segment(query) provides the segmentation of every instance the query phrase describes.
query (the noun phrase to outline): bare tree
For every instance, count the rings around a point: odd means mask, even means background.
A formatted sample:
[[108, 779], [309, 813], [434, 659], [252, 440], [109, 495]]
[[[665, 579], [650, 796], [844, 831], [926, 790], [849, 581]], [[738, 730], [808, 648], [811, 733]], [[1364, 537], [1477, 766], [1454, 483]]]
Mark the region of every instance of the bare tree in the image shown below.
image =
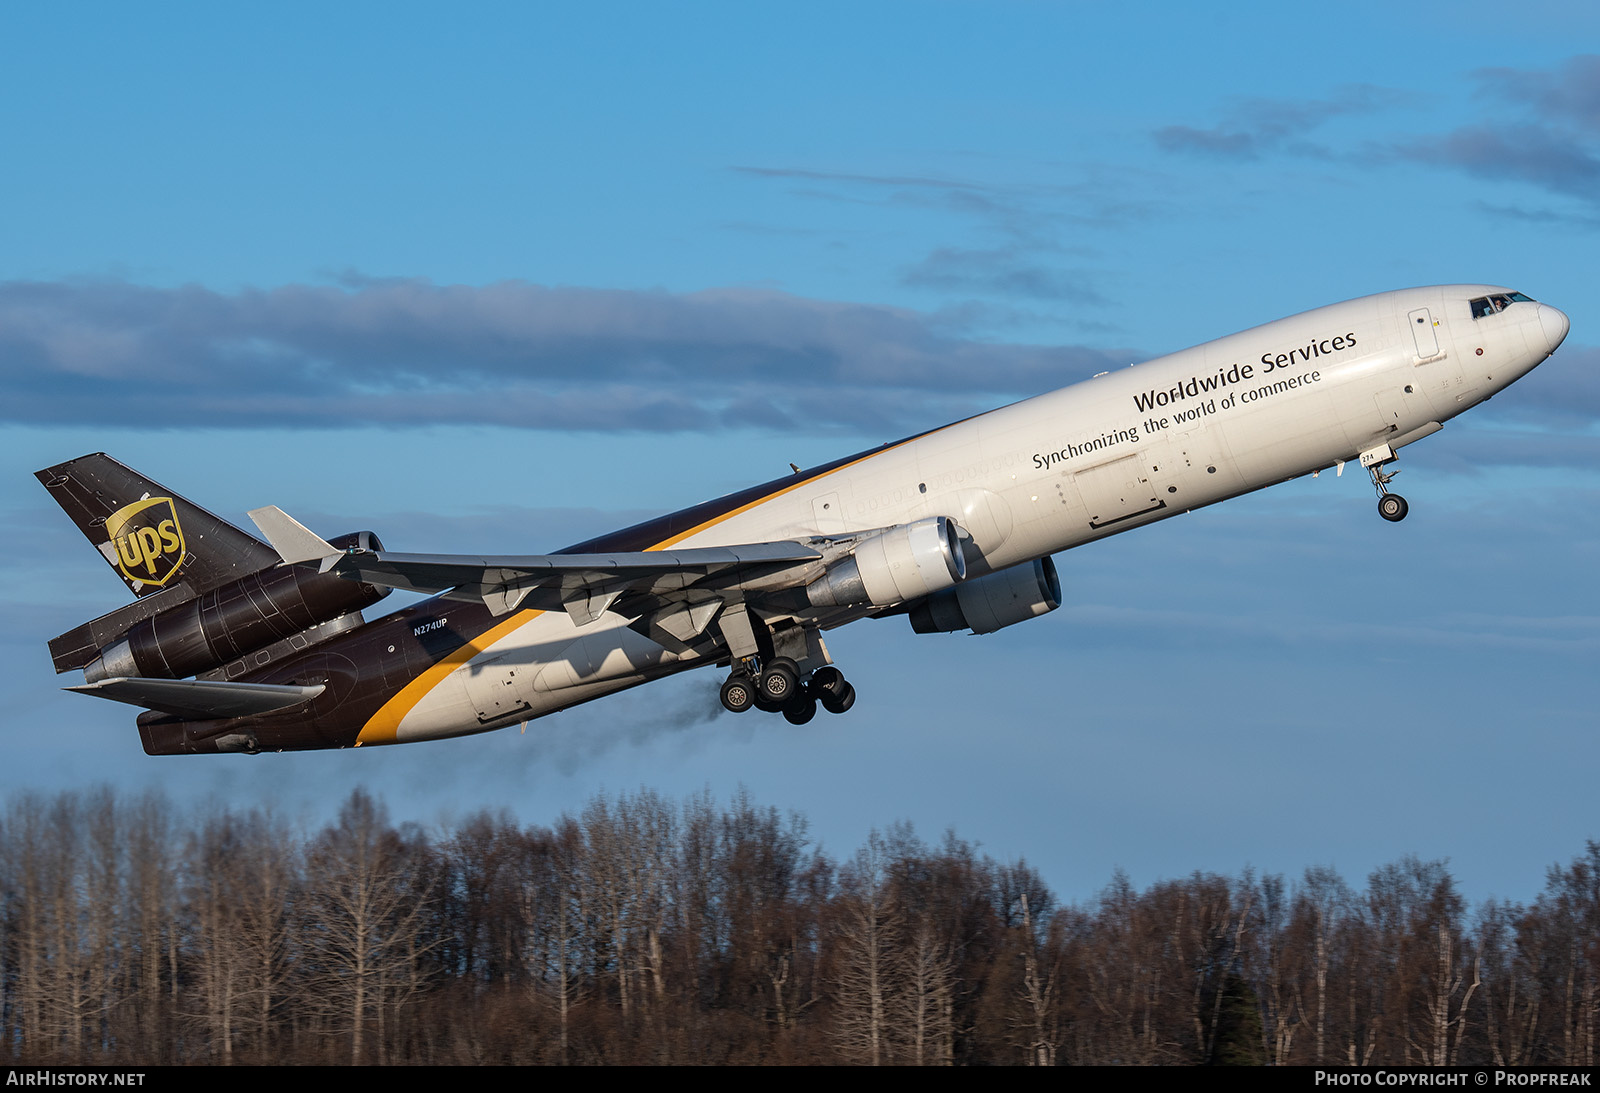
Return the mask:
[[526, 942], [523, 955], [529, 986], [535, 998], [555, 1011], [558, 1034], [558, 1054], [555, 1061], [565, 1065], [573, 1061], [571, 1050], [572, 1011], [584, 998], [583, 962], [589, 916], [582, 900], [586, 887], [583, 880], [584, 852], [582, 831], [572, 818], [564, 816], [554, 831], [534, 837], [535, 846], [525, 859], [519, 890]]
[[1052, 1066], [1056, 1063], [1059, 1035], [1055, 1004], [1056, 968], [1041, 960], [1040, 946], [1028, 893], [1025, 889], [1018, 897], [1021, 919], [1018, 925], [1023, 974], [1020, 994], [1026, 1017], [1024, 1037], [1031, 1066]]
[[[408, 870], [407, 849], [396, 831], [389, 827], [383, 809], [360, 788], [347, 799], [336, 823], [317, 838], [310, 849], [306, 895], [306, 944], [313, 958], [312, 982], [333, 1026], [349, 1033], [351, 1064], [366, 1062], [370, 1024], [383, 1026], [391, 1012], [401, 1007], [420, 986], [419, 961], [427, 947], [420, 930], [430, 893], [416, 886]], [[383, 1037], [375, 1037], [374, 1061], [382, 1062]]]
[[1306, 870], [1303, 886], [1296, 897], [1295, 916], [1309, 942], [1314, 1001], [1311, 1006], [1314, 1035], [1313, 1062], [1321, 1066], [1327, 1059], [1330, 983], [1334, 963], [1335, 933], [1339, 919], [1350, 911], [1352, 897], [1347, 885], [1331, 868], [1313, 867]]
[[1305, 1021], [1306, 935], [1315, 931], [1308, 928], [1303, 900], [1288, 898], [1282, 877], [1270, 875], [1261, 878], [1259, 896], [1256, 901], [1250, 962], [1263, 1015], [1263, 1031], [1268, 1058], [1275, 1065], [1287, 1065], [1292, 1059], [1295, 1038]]
[[283, 1006], [294, 969], [290, 954], [290, 929], [299, 895], [298, 874], [299, 847], [287, 824], [269, 810], [256, 810], [235, 821], [238, 832], [237, 861], [232, 864], [230, 880], [233, 897], [231, 943], [238, 953], [238, 1003], [240, 1020], [250, 1022], [257, 1060], [269, 1060], [275, 1013]]
[[1564, 869], [1554, 865], [1548, 872], [1546, 888], [1535, 907], [1545, 932], [1555, 944], [1548, 946], [1559, 965], [1548, 978], [1549, 986], [1559, 993], [1559, 1008], [1551, 1006], [1549, 1016], [1559, 1018], [1560, 1062], [1566, 1065], [1593, 1066], [1596, 1060], [1597, 1021], [1600, 1017], [1600, 841], [1588, 840], [1585, 853]]
[[906, 1062], [919, 1066], [932, 1065], [948, 1066], [953, 1063], [955, 968], [949, 945], [932, 916], [925, 913], [918, 916], [906, 932], [898, 972], [901, 988], [896, 999], [895, 1024], [904, 1031]]
[[643, 790], [636, 796], [623, 795], [613, 802], [598, 796], [584, 811], [580, 820], [585, 842], [585, 903], [600, 915], [601, 942], [613, 979], [624, 1024], [630, 1020], [642, 992], [658, 999], [663, 992], [661, 932], [665, 903], [664, 885], [669, 872], [675, 821], [673, 810], [656, 794]]
[[12, 797], [0, 815], [0, 1053], [25, 1064], [346, 1059], [352, 1062], [559, 1061], [963, 1063], [1344, 1061], [1357, 1064], [1594, 1064], [1600, 964], [1600, 843], [1551, 872], [1531, 906], [1489, 902], [1470, 915], [1443, 863], [1406, 858], [1373, 872], [1359, 898], [1329, 869], [1311, 869], [1291, 892], [1278, 877], [1196, 875], [1136, 890], [1120, 873], [1094, 904], [1060, 909], [1037, 871], [984, 858], [952, 835], [932, 850], [905, 824], [874, 835], [842, 869], [808, 845], [803, 821], [738, 797], [725, 808], [698, 796], [679, 809], [653, 793], [602, 799], [551, 829], [517, 827], [507, 815], [477, 814], [433, 836], [389, 824], [380, 805], [360, 791], [309, 841], [268, 812], [176, 811], [157, 795], [130, 800], [100, 791]]
[[177, 887], [179, 872], [172, 809], [168, 801], [156, 793], [145, 793], [127, 809], [123, 828], [127, 844], [125, 915], [129, 940], [128, 968], [129, 998], [133, 1016], [132, 1038], [142, 1058], [160, 1062], [173, 1061], [170, 1019], [178, 987], [176, 975], [180, 929]]
[[233, 1063], [235, 1027], [243, 989], [244, 959], [234, 940], [237, 934], [236, 912], [239, 901], [239, 865], [245, 851], [234, 817], [226, 811], [210, 816], [189, 838], [185, 854], [184, 901], [192, 922], [191, 934], [195, 939], [191, 973], [196, 1005], [187, 1016], [198, 1023], [201, 1035], [196, 1040], [220, 1053], [220, 1062]]
[[894, 1031], [891, 1027], [891, 998], [899, 985], [895, 982], [903, 920], [885, 871], [886, 853], [882, 836], [875, 831], [842, 876], [843, 890], [839, 899], [839, 916], [835, 928], [836, 962], [834, 980], [835, 1041], [841, 1053], [850, 1060], [876, 1066], [894, 1061]]

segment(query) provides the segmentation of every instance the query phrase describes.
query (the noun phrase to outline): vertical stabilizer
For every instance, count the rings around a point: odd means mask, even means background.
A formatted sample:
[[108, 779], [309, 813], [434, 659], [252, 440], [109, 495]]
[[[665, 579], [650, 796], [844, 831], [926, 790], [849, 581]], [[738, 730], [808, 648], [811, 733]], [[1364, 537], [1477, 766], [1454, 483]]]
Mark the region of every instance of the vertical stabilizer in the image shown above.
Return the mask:
[[278, 553], [260, 540], [104, 454], [96, 453], [36, 472], [36, 476], [137, 598], [170, 589], [183, 589], [175, 597], [183, 600], [279, 563]]

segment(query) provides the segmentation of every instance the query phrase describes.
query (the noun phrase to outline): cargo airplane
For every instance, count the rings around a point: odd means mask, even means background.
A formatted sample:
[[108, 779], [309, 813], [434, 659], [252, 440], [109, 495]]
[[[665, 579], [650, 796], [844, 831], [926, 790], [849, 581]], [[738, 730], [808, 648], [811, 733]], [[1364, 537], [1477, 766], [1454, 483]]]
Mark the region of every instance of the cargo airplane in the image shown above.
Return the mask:
[[[1389, 489], [1398, 452], [1526, 374], [1559, 347], [1570, 327], [1563, 312], [1502, 287], [1457, 284], [1382, 293], [1309, 311], [806, 470], [545, 555], [476, 557], [391, 552], [366, 530], [324, 539], [274, 506], [251, 511], [258, 539], [101, 453], [42, 469], [36, 476], [132, 590], [134, 602], [50, 641], [57, 672], [84, 670], [85, 683], [68, 689], [146, 708], [136, 723], [149, 755], [346, 748], [445, 738], [514, 725], [692, 667], [728, 668], [720, 698], [729, 711], [775, 711], [795, 724], [852, 707], [856, 690], [830, 658], [823, 633], [861, 618], [904, 614], [915, 632], [992, 632], [1055, 610], [1063, 596], [1051, 554], [1303, 475], [1354, 462], [1369, 472], [1384, 520], [1403, 520], [1408, 503]], [[433, 596], [370, 622], [361, 614], [396, 587]]]

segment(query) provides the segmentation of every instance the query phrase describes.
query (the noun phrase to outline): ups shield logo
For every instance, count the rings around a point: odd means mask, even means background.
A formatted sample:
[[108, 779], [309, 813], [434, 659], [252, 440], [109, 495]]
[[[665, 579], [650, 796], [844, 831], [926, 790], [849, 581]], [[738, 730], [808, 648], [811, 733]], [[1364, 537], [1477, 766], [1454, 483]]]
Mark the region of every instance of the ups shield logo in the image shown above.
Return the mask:
[[105, 528], [115, 552], [114, 565], [129, 582], [163, 586], [179, 572], [186, 548], [173, 500], [168, 497], [149, 497], [125, 506], [106, 518]]

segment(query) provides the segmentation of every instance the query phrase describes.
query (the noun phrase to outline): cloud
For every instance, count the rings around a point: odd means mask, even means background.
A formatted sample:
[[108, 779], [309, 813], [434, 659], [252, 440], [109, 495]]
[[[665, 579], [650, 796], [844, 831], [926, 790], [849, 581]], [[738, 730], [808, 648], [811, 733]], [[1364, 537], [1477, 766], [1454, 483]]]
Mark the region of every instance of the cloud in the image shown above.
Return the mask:
[[[1007, 399], [1047, 391], [1142, 358], [1136, 351], [1006, 344], [961, 336], [966, 311], [926, 312], [810, 299], [777, 292], [720, 290], [686, 294], [546, 287], [511, 281], [481, 287], [347, 278], [345, 285], [291, 285], [226, 293], [195, 287], [157, 288], [117, 282], [0, 282], [0, 422], [126, 426], [317, 427], [360, 425], [487, 424], [554, 431], [699, 432], [742, 427], [894, 435], [980, 412]], [[1495, 406], [1497, 414], [1540, 428], [1588, 428], [1600, 415], [1600, 349], [1568, 345], [1539, 374], [1556, 382], [1525, 384]], [[956, 284], [965, 279], [1016, 280], [1015, 293], [1093, 297], [1092, 290], [1051, 271], [1018, 272], [1007, 252], [951, 251], [919, 266], [914, 275]]]
[[1434, 138], [1397, 144], [1394, 151], [1408, 159], [1441, 162], [1478, 178], [1529, 183], [1559, 195], [1575, 197], [1591, 205], [1600, 204], [1600, 56], [1580, 54], [1551, 70], [1481, 69], [1473, 74], [1484, 119]]
[[1486, 124], [1459, 128], [1443, 136], [1397, 146], [1397, 151], [1407, 159], [1448, 164], [1471, 175], [1489, 180], [1526, 182], [1562, 195], [1575, 196], [1591, 202], [1600, 200], [1600, 158], [1569, 134], [1538, 124], [1520, 125]]
[[772, 291], [713, 290], [687, 294], [542, 286], [513, 281], [476, 286], [346, 277], [341, 285], [291, 285], [226, 293], [198, 287], [157, 288], [116, 281], [0, 282], [0, 420], [35, 423], [260, 426], [485, 423], [551, 430], [702, 431], [752, 424], [778, 429], [907, 430], [985, 409], [994, 396], [1034, 394], [1137, 359], [1127, 351], [1000, 344], [963, 337], [947, 315], [805, 298]]
[[1331, 154], [1327, 147], [1304, 139], [1312, 130], [1335, 118], [1373, 113], [1405, 103], [1410, 97], [1402, 92], [1360, 83], [1342, 87], [1329, 99], [1288, 99], [1249, 98], [1236, 101], [1219, 124], [1209, 128], [1175, 125], [1163, 127], [1153, 134], [1157, 146], [1168, 152], [1238, 160], [1256, 159], [1270, 152], [1283, 151], [1322, 158]]
[[1480, 98], [1504, 97], [1528, 105], [1547, 118], [1563, 121], [1583, 132], [1600, 136], [1600, 55], [1579, 55], [1569, 59], [1554, 71], [1520, 70], [1505, 68], [1488, 68], [1479, 70], [1474, 74], [1481, 86]]
[[1209, 155], [1225, 159], [1257, 159], [1261, 151], [1259, 138], [1250, 132], [1219, 126], [1203, 129], [1182, 125], [1172, 125], [1157, 130], [1154, 135], [1155, 142], [1163, 151]]
[[1474, 203], [1481, 214], [1492, 219], [1513, 220], [1533, 224], [1575, 226], [1589, 229], [1600, 228], [1600, 209], [1590, 214], [1580, 212], [1556, 211], [1544, 208], [1529, 208], [1516, 205], [1498, 204], [1482, 201]]
[[[991, 216], [1008, 216], [1015, 212], [1018, 189], [990, 184], [935, 176], [911, 175], [876, 175], [868, 173], [828, 171], [808, 168], [735, 166], [733, 172], [765, 179], [788, 180], [809, 185], [803, 192], [809, 196], [835, 200], [866, 200], [842, 196], [841, 191], [889, 191], [888, 202], [910, 204], [933, 204], [963, 212]], [[873, 198], [874, 203], [885, 199]]]
[[1084, 304], [1102, 305], [1107, 302], [1086, 280], [1029, 259], [1022, 253], [1008, 249], [977, 249], [939, 248], [904, 273], [903, 283], [917, 287], [929, 287], [1042, 300], [1077, 300]]
[[[1527, 184], [1600, 207], [1600, 56], [1580, 55], [1546, 71], [1488, 67], [1468, 74], [1477, 89], [1469, 109], [1463, 101], [1461, 115], [1471, 123], [1430, 134], [1414, 126], [1405, 136], [1363, 139], [1360, 144], [1360, 163], [1405, 162], [1452, 169], [1486, 180]], [[1153, 132], [1156, 146], [1170, 153], [1249, 162], [1274, 154], [1332, 160], [1347, 156], [1334, 142], [1312, 140], [1312, 131], [1338, 118], [1364, 116], [1411, 104], [1416, 96], [1371, 85], [1349, 85], [1326, 99], [1245, 99], [1234, 102], [1218, 123], [1210, 127], [1170, 125]], [[1595, 225], [1595, 217], [1577, 213], [1527, 211], [1528, 216]]]
[[937, 247], [902, 273], [901, 283], [908, 287], [1011, 300], [1073, 300], [1097, 305], [1106, 303], [1104, 296], [1089, 287], [1097, 278], [1061, 268], [1059, 261], [1062, 255], [1086, 256], [1079, 238], [1087, 231], [1149, 218], [1156, 206], [1130, 196], [1135, 190], [1126, 171], [1075, 162], [1064, 181], [995, 183], [917, 174], [876, 174], [795, 167], [738, 166], [731, 170], [756, 178], [797, 183], [801, 196], [888, 209], [936, 209], [969, 220], [982, 245]]
[[753, 177], [806, 184], [803, 192], [811, 196], [863, 202], [938, 206], [990, 218], [995, 226], [1027, 232], [1027, 225], [1043, 214], [1044, 206], [1056, 206], [1051, 216], [1088, 223], [1134, 219], [1150, 213], [1152, 206], [1129, 197], [1129, 170], [1075, 161], [1070, 168], [1076, 179], [1044, 182], [993, 182], [928, 175], [849, 172], [794, 167], [733, 166], [731, 171]]

